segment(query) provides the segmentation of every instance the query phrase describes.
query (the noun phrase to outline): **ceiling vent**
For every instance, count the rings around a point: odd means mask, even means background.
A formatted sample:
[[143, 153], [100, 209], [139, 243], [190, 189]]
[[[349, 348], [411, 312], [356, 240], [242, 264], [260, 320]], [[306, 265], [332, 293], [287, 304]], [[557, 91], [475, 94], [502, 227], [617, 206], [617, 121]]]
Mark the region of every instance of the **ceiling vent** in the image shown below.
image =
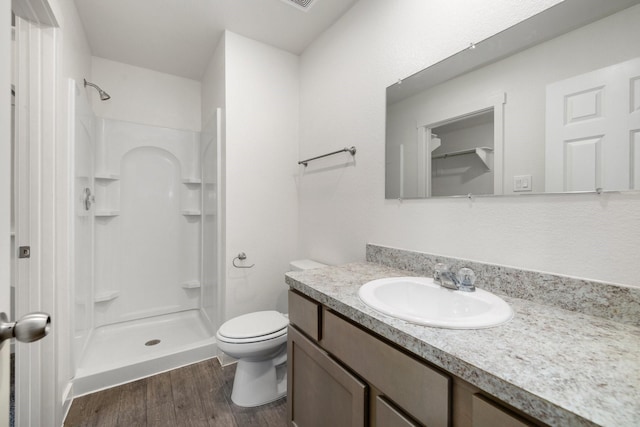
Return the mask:
[[282, 0], [283, 2], [292, 6], [300, 10], [307, 11], [308, 11], [315, 2], [317, 0]]

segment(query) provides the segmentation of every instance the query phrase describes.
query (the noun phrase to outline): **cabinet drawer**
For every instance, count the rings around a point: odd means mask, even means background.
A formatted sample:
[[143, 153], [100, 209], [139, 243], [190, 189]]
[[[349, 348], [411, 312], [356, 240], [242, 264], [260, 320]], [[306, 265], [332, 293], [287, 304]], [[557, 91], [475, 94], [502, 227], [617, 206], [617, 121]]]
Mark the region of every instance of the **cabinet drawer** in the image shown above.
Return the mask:
[[323, 312], [323, 328], [322, 347], [349, 366], [352, 370], [364, 378], [420, 422], [431, 427], [448, 426], [450, 413], [450, 378], [398, 350], [328, 311]]
[[536, 426], [532, 424], [522, 419], [516, 415], [475, 393], [472, 397], [472, 427], [525, 427]]
[[290, 290], [288, 292], [288, 299], [289, 317], [290, 323], [295, 325], [306, 334], [313, 339], [317, 341], [320, 339], [320, 324], [321, 306], [322, 305]]
[[375, 425], [378, 427], [420, 427], [405, 416], [388, 402], [380, 396], [376, 396], [376, 406]]

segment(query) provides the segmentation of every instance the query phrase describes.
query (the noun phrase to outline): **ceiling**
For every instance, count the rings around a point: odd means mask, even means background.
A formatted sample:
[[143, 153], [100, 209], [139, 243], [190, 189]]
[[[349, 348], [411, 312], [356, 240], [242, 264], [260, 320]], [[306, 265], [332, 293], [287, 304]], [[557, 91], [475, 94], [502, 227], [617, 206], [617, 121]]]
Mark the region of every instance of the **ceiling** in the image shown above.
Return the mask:
[[93, 55], [108, 59], [196, 80], [200, 80], [215, 48], [225, 29], [298, 55], [317, 37], [341, 17], [357, 0], [315, 0], [306, 11], [290, 5], [290, 0], [75, 0]]

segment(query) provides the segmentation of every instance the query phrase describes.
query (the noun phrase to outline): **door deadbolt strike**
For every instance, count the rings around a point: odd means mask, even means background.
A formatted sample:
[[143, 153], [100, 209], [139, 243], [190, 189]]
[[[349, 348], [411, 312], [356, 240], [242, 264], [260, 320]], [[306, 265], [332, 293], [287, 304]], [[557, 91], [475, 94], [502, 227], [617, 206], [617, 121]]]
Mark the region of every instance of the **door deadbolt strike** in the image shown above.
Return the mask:
[[19, 258], [30, 258], [30, 246], [20, 246], [19, 249]]

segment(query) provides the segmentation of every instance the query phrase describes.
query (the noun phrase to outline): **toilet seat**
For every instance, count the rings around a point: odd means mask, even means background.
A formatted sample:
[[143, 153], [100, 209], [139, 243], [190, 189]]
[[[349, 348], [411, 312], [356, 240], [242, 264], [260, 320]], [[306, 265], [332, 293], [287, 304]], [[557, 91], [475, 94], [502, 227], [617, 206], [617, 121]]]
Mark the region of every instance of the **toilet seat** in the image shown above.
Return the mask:
[[274, 333], [257, 337], [241, 338], [235, 338], [227, 337], [219, 333], [218, 334], [218, 340], [233, 344], [254, 343], [264, 341], [266, 341], [280, 337], [287, 334], [287, 329], [286, 327], [281, 330]]
[[220, 327], [217, 334], [219, 339], [229, 343], [250, 343], [264, 341], [280, 337], [287, 333], [288, 319], [283, 314], [276, 311], [271, 310], [246, 314], [229, 320]]

